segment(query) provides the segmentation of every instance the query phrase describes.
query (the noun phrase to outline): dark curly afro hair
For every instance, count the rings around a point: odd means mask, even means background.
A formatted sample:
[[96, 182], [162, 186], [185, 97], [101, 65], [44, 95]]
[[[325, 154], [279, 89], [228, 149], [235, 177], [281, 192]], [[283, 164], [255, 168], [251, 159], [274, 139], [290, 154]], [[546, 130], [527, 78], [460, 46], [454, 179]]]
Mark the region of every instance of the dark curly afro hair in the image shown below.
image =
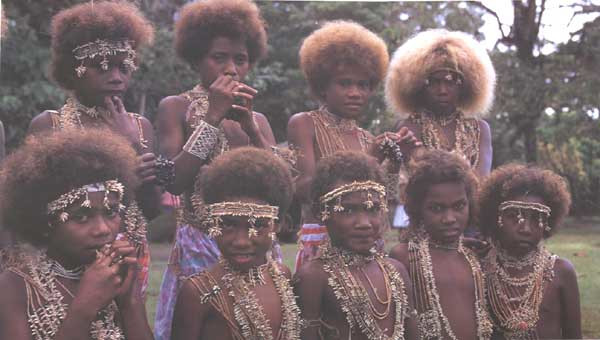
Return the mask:
[[252, 147], [241, 147], [226, 153], [214, 160], [202, 174], [201, 184], [204, 202], [208, 204], [222, 202], [231, 197], [249, 197], [263, 200], [271, 205], [279, 207], [279, 215], [280, 219], [284, 216], [291, 202], [293, 194], [293, 186], [290, 172], [286, 164], [270, 152], [265, 150]]
[[471, 169], [468, 163], [456, 155], [446, 151], [438, 150], [429, 150], [416, 155], [411, 161], [409, 165], [410, 176], [405, 191], [406, 200], [405, 205], [405, 209], [410, 221], [410, 227], [414, 232], [421, 226], [423, 206], [427, 194], [431, 186], [438, 184], [455, 182], [463, 184], [467, 195], [469, 206], [469, 225], [473, 225], [476, 220], [476, 196], [478, 185], [478, 181], [476, 176]]
[[346, 21], [333, 21], [325, 23], [320, 29], [315, 31], [305, 39], [299, 51], [300, 61], [300, 66], [314, 95], [323, 100], [322, 93], [337, 70], [341, 66], [358, 67], [368, 73], [372, 88], [376, 87], [385, 76], [389, 61], [389, 56], [386, 44], [379, 36], [357, 23]]
[[350, 183], [354, 181], [373, 181], [385, 186], [385, 177], [381, 168], [376, 159], [364, 153], [356, 151], [339, 151], [328, 157], [321, 159], [317, 165], [311, 189], [311, 194], [312, 208], [316, 217], [320, 212], [320, 197], [334, 189], [338, 186], [340, 182], [346, 183]]
[[133, 48], [137, 50], [140, 46], [149, 44], [153, 39], [153, 27], [137, 7], [125, 1], [95, 1], [76, 5], [60, 12], [53, 17], [51, 27], [52, 47], [52, 60], [50, 66], [51, 76], [60, 86], [68, 90], [74, 90], [75, 68], [81, 63], [76, 61], [73, 55], [73, 51], [76, 47], [99, 39], [111, 41], [122, 40], [131, 40]]
[[4, 160], [0, 172], [0, 214], [3, 226], [12, 231], [20, 238], [35, 245], [43, 245], [46, 240], [45, 236], [50, 230], [48, 225], [47, 204], [70, 190], [89, 184], [117, 178], [125, 187], [125, 204], [132, 200], [133, 191], [137, 188], [138, 182], [135, 172], [136, 162], [136, 154], [128, 141], [106, 129], [70, 129], [52, 133], [29, 137], [24, 144]]
[[235, 40], [241, 39], [246, 42], [250, 64], [254, 64], [266, 54], [267, 46], [267, 34], [265, 28], [265, 24], [255, 3], [249, 0], [205, 0], [191, 3], [183, 7], [180, 17], [175, 26], [175, 47], [177, 54], [189, 64], [194, 65], [205, 56], [209, 49], [213, 40], [217, 37], [225, 37]]
[[500, 167], [493, 171], [483, 184], [479, 193], [480, 227], [484, 235], [495, 237], [498, 229], [498, 207], [503, 202], [522, 195], [537, 195], [551, 208], [551, 213], [548, 221], [551, 231], [544, 231], [544, 238], [551, 236], [567, 215], [571, 204], [571, 196], [566, 181], [554, 172], [536, 167], [512, 163]]

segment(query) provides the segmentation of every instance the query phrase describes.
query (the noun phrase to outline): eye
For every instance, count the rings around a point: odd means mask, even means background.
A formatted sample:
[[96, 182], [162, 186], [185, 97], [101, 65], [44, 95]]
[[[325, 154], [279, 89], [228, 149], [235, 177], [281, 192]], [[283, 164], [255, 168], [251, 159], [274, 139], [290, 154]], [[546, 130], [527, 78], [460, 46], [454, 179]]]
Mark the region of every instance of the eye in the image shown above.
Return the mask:
[[120, 72], [125, 74], [129, 74], [131, 71], [130, 67], [126, 64], [125, 63], [121, 63], [119, 66], [119, 68]]
[[462, 201], [464, 202], [459, 202], [454, 205], [454, 209], [458, 211], [463, 210], [466, 206], [466, 202]]
[[351, 81], [347, 79], [341, 79], [340, 81], [339, 79], [339, 84], [343, 87], [347, 87], [351, 85]]
[[238, 65], [243, 65], [247, 63], [247, 57], [243, 56], [237, 56], [235, 59], [235, 63]]
[[70, 219], [71, 220], [77, 223], [84, 223], [88, 221], [89, 217], [87, 214], [83, 213], [73, 213], [75, 214], [71, 214]]
[[363, 80], [358, 82], [358, 87], [363, 90], [370, 90], [371, 88], [370, 83], [369, 81], [365, 81]]
[[443, 207], [441, 205], [437, 204], [433, 204], [429, 206], [429, 210], [435, 213], [438, 213], [442, 211], [443, 209]]

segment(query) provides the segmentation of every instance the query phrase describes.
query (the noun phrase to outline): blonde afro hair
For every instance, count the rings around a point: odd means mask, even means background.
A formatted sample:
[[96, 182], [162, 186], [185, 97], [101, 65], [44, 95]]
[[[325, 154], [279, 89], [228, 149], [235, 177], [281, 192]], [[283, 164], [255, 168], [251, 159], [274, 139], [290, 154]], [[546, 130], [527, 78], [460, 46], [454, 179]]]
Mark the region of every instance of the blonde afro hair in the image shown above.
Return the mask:
[[315, 31], [305, 39], [299, 51], [300, 61], [300, 66], [307, 80], [312, 91], [317, 97], [321, 98], [321, 93], [334, 73], [340, 65], [347, 64], [360, 67], [369, 74], [372, 88], [378, 85], [384, 77], [389, 61], [389, 56], [386, 44], [379, 36], [357, 23], [346, 21], [334, 21], [325, 23], [320, 29]]
[[452, 70], [462, 76], [462, 92], [457, 107], [467, 116], [475, 117], [487, 113], [493, 103], [496, 78], [494, 67], [484, 47], [471, 36], [465, 33], [456, 31], [448, 31], [444, 29], [434, 29], [417, 34], [407, 41], [394, 52], [386, 80], [385, 87], [386, 99], [389, 107], [403, 118], [422, 109], [419, 95], [424, 87], [425, 79], [432, 73], [439, 70]]
[[212, 41], [218, 37], [226, 37], [232, 39], [241, 39], [246, 43], [250, 63], [254, 64], [266, 54], [267, 48], [267, 34], [265, 28], [265, 24], [255, 3], [249, 0], [204, 0], [190, 3], [183, 7], [180, 18], [175, 24], [175, 48], [178, 55], [187, 62], [192, 65], [196, 63], [203, 58], [210, 48]]

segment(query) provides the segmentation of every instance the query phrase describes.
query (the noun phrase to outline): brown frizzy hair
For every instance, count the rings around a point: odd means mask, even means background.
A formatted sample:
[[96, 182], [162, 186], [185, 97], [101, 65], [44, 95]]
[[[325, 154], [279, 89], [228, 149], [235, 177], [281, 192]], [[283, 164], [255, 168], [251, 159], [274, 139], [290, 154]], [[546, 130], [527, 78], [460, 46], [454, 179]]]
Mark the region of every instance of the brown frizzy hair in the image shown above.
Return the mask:
[[352, 67], [358, 67], [368, 73], [370, 79], [371, 87], [375, 88], [385, 76], [389, 61], [389, 56], [386, 43], [377, 35], [358, 23], [347, 21], [332, 21], [326, 23], [307, 37], [302, 43], [299, 53], [301, 68], [312, 92], [319, 99], [323, 99], [322, 92], [340, 66], [345, 65]]
[[566, 181], [556, 173], [533, 166], [511, 163], [495, 169], [485, 180], [479, 193], [480, 227], [485, 236], [496, 237], [498, 230], [498, 208], [501, 203], [519, 196], [528, 195], [537, 195], [551, 208], [551, 213], [548, 221], [551, 231], [544, 231], [544, 238], [549, 237], [554, 234], [568, 213], [571, 203], [571, 196]]
[[422, 216], [423, 206], [426, 196], [433, 185], [445, 183], [462, 183], [465, 189], [468, 201], [469, 209], [469, 218], [468, 225], [473, 225], [477, 216], [476, 195], [478, 187], [478, 181], [476, 176], [467, 162], [458, 156], [449, 152], [441, 150], [428, 150], [416, 155], [411, 161], [409, 167], [409, 171], [410, 175], [406, 186], [405, 193], [406, 198], [405, 209], [410, 221], [409, 227], [414, 231], [418, 230], [422, 223]]
[[218, 37], [225, 37], [234, 40], [241, 40], [246, 43], [250, 65], [254, 64], [266, 54], [267, 46], [267, 34], [265, 28], [265, 24], [255, 3], [250, 0], [204, 0], [190, 3], [181, 9], [180, 17], [175, 26], [175, 47], [177, 54], [189, 64], [194, 65], [205, 56], [209, 49], [213, 40]]
[[22, 146], [4, 160], [0, 172], [0, 213], [2, 224], [20, 238], [35, 245], [44, 245], [47, 234], [51, 231], [48, 225], [47, 204], [70, 190], [89, 184], [117, 178], [125, 187], [125, 204], [133, 199], [133, 191], [137, 188], [138, 182], [135, 172], [136, 162], [136, 153], [126, 139], [106, 129], [70, 129], [67, 130], [29, 137]]
[[364, 153], [356, 151], [339, 151], [328, 157], [321, 159], [318, 163], [315, 172], [315, 176], [311, 188], [311, 198], [313, 211], [317, 217], [320, 212], [320, 197], [339, 186], [339, 182], [350, 183], [354, 181], [373, 181], [385, 186], [385, 176], [379, 164], [376, 159]]
[[51, 31], [51, 38], [52, 60], [50, 66], [51, 76], [60, 86], [68, 90], [74, 90], [75, 68], [81, 63], [76, 61], [73, 55], [73, 49], [79, 46], [99, 39], [111, 41], [122, 40], [131, 40], [133, 49], [137, 49], [152, 42], [154, 33], [152, 24], [148, 21], [139, 9], [131, 3], [122, 0], [120, 1], [96, 1], [79, 4], [61, 11], [52, 18]]
[[293, 184], [290, 171], [286, 164], [271, 152], [252, 147], [237, 148], [218, 157], [210, 165], [202, 174], [201, 184], [204, 202], [208, 204], [222, 202], [233, 197], [247, 197], [263, 200], [271, 205], [279, 207], [279, 215], [280, 219], [284, 216], [291, 203], [293, 192]]
[[493, 104], [496, 75], [492, 62], [484, 46], [475, 40], [472, 36], [462, 32], [439, 29], [434, 29], [419, 33], [408, 40], [395, 51], [392, 58], [386, 79], [385, 88], [386, 99], [390, 109], [402, 118], [408, 117], [411, 113], [418, 112], [423, 109], [422, 97], [426, 79], [431, 73], [441, 69], [448, 69], [453, 70], [462, 75], [462, 87], [457, 108], [461, 110], [466, 116], [475, 117], [486, 114]]

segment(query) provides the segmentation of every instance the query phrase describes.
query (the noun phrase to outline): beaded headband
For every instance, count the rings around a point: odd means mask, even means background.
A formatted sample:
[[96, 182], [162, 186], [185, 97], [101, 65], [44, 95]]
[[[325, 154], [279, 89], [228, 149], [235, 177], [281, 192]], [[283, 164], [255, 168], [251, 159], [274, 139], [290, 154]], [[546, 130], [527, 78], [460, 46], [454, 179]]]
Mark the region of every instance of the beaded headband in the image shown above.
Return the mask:
[[323, 222], [327, 220], [331, 213], [329, 205], [331, 201], [335, 200], [335, 205], [333, 205], [333, 212], [341, 212], [345, 210], [341, 203], [341, 199], [343, 195], [354, 192], [363, 191], [367, 191], [367, 200], [364, 202], [366, 207], [370, 209], [374, 206], [374, 202], [372, 200], [372, 191], [375, 191], [379, 196], [380, 203], [383, 211], [387, 211], [387, 207], [385, 186], [373, 181], [363, 181], [361, 182], [355, 181], [349, 184], [346, 184], [336, 188], [320, 197], [321, 210], [320, 217]]
[[250, 227], [248, 230], [248, 236], [251, 238], [258, 235], [258, 231], [256, 228], [256, 223], [257, 219], [269, 219], [270, 226], [273, 226], [274, 222], [278, 219], [279, 208], [275, 206], [241, 202], [221, 202], [208, 205], [205, 208], [205, 213], [209, 220], [210, 226], [208, 229], [208, 233], [210, 237], [216, 237], [222, 235], [222, 221], [221, 217], [226, 216], [247, 216]]
[[[502, 212], [508, 209], [518, 209], [518, 216], [517, 214], [518, 223], [521, 224], [525, 222], [525, 220], [522, 214], [522, 209], [528, 210], [532, 210], [536, 211], [540, 213], [539, 218], [538, 224], [540, 228], [546, 231], [550, 231], [551, 229], [549, 225], [547, 220], [550, 216], [551, 212], [551, 208], [543, 204], [534, 202], [525, 202], [521, 201], [509, 200], [510, 201], [505, 201], [500, 204], [498, 210], [499, 211], [498, 222], [499, 227], [503, 226]], [[542, 215], [545, 215], [546, 219], [542, 219]]]
[[103, 201], [104, 206], [109, 209], [109, 204], [108, 195], [111, 193], [116, 193], [118, 197], [119, 207], [121, 210], [125, 208], [122, 204], [122, 200], [124, 195], [124, 185], [116, 180], [106, 180], [108, 181], [89, 184], [72, 190], [60, 196], [55, 200], [47, 204], [47, 214], [50, 216], [54, 216], [58, 214], [59, 221], [64, 223], [68, 220], [69, 214], [65, 210], [71, 206], [76, 202], [82, 199], [81, 207], [91, 208], [91, 202], [89, 199], [88, 193], [93, 192], [103, 192], [105, 193]]
[[132, 41], [128, 40], [112, 41], [97, 39], [96, 41], [87, 43], [76, 47], [72, 51], [75, 59], [82, 62], [75, 70], [79, 79], [83, 76], [87, 69], [84, 64], [85, 59], [93, 59], [99, 56], [103, 58], [100, 63], [101, 68], [104, 72], [108, 70], [108, 56], [113, 56], [119, 53], [126, 53], [127, 56], [122, 63], [131, 71], [135, 71], [137, 68], [134, 61], [136, 56], [136, 52], [132, 47]]
[[430, 76], [434, 73], [442, 71], [449, 72], [444, 77], [445, 80], [450, 81], [454, 81], [457, 85], [461, 85], [463, 81], [463, 77], [464, 77], [463, 73], [457, 70], [451, 68], [445, 67], [441, 67], [443, 68], [437, 68], [430, 72], [428, 77], [424, 80], [425, 85], [429, 85], [430, 83], [429, 76]]

